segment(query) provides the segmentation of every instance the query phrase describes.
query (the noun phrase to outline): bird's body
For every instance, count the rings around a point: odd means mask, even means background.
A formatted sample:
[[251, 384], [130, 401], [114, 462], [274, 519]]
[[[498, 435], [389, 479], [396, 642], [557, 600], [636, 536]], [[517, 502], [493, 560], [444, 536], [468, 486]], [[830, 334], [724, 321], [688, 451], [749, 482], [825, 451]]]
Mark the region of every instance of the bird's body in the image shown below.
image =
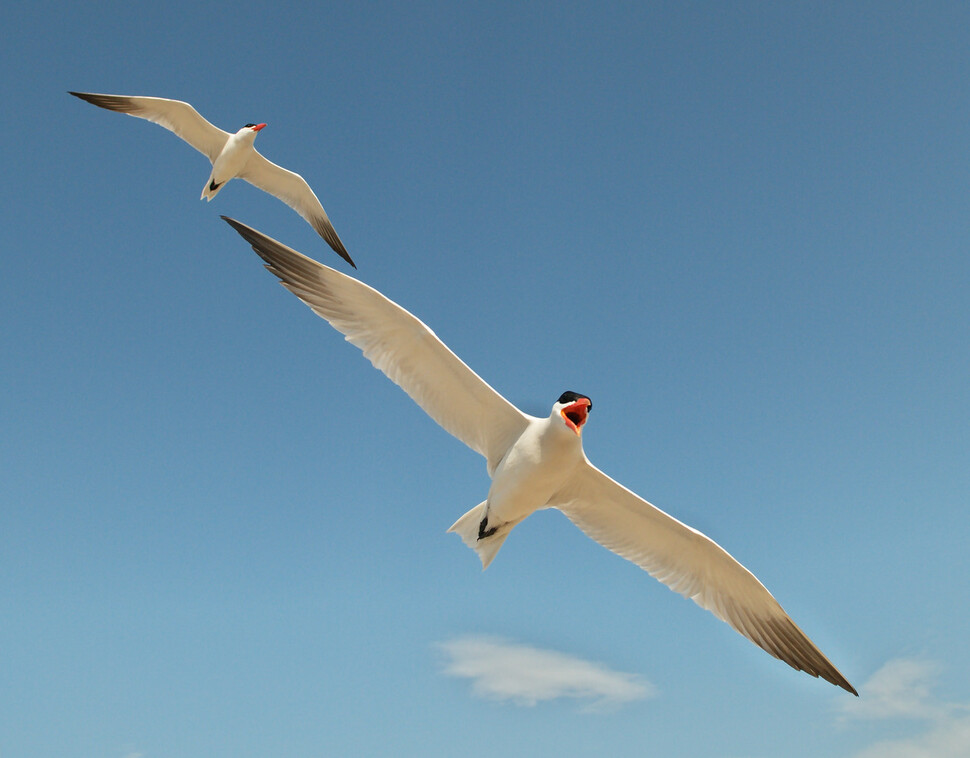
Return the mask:
[[418, 403], [443, 428], [484, 456], [492, 481], [486, 500], [468, 511], [451, 526], [487, 567], [514, 526], [540, 508], [557, 508], [591, 538], [638, 565], [672, 589], [696, 602], [772, 655], [793, 666], [857, 694], [850, 684], [794, 623], [758, 579], [710, 538], [673, 518], [610, 478], [589, 462], [582, 447], [582, 431], [592, 407], [590, 399], [575, 392], [563, 392], [546, 419], [524, 414], [488, 385], [440, 341], [418, 318], [370, 287], [317, 262], [236, 221], [226, 218], [266, 263], [282, 284], [363, 351], [364, 355]]
[[212, 165], [212, 170], [202, 192], [202, 199], [210, 200], [233, 178], [240, 178], [283, 201], [301, 215], [327, 242], [335, 252], [356, 268], [317, 197], [303, 177], [269, 161], [255, 149], [254, 142], [258, 133], [267, 124], [248, 124], [232, 134], [216, 127], [199, 114], [189, 103], [165, 98], [70, 92], [74, 96], [100, 107], [151, 121], [171, 131], [208, 158]]
[[242, 128], [234, 134], [230, 135], [213, 163], [210, 175], [203, 188], [201, 199], [211, 201], [227, 182], [241, 174], [249, 161], [256, 153], [254, 146], [254, 142], [259, 130], [263, 128], [265, 124], [254, 125], [250, 124]]
[[555, 494], [563, 488], [575, 471], [585, 460], [580, 436], [563, 423], [558, 409], [554, 409], [548, 418], [527, 417], [527, 422], [521, 433], [508, 449], [492, 474], [492, 480], [486, 501], [472, 509], [449, 529], [458, 533], [466, 544], [477, 552], [486, 568], [513, 527], [537, 510], [546, 507]]

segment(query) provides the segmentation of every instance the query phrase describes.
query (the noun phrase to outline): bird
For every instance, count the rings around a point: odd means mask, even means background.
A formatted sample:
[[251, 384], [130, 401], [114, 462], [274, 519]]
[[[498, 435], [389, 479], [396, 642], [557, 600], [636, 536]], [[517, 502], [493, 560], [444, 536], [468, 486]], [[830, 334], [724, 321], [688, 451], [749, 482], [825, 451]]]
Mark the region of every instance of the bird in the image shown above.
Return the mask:
[[318, 198], [303, 177], [269, 161], [254, 148], [255, 138], [267, 124], [248, 123], [233, 134], [223, 131], [202, 117], [192, 105], [184, 101], [155, 97], [114, 95], [69, 91], [71, 95], [103, 108], [141, 118], [163, 126], [209, 158], [213, 169], [203, 188], [201, 198], [210, 202], [230, 180], [237, 177], [280, 199], [303, 217], [331, 247], [339, 255], [352, 266], [356, 265], [345, 248]]
[[603, 473], [588, 460], [581, 438], [593, 406], [590, 397], [573, 391], [562, 392], [545, 418], [523, 413], [476, 374], [418, 318], [370, 286], [326, 266], [233, 219], [222, 216], [249, 244], [282, 285], [328, 322], [417, 403], [440, 426], [484, 457], [491, 482], [486, 499], [462, 515], [449, 529], [477, 553], [485, 570], [514, 527], [538, 509], [556, 508], [589, 537], [641, 567], [664, 584], [708, 610], [765, 651], [798, 670], [822, 678], [857, 696], [857, 691], [791, 619], [762, 583], [746, 568], [706, 535], [675, 519]]

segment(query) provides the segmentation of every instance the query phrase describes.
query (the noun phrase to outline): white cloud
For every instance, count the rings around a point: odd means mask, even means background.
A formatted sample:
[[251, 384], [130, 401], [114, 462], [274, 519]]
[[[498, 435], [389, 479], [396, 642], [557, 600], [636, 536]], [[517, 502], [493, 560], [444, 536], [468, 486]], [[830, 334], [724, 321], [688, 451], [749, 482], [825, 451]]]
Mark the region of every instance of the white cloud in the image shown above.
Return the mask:
[[970, 753], [970, 716], [964, 715], [956, 717], [947, 717], [933, 724], [926, 732], [916, 737], [892, 741], [879, 742], [856, 754], [855, 758], [966, 758]]
[[591, 707], [604, 707], [653, 696], [656, 688], [636, 675], [614, 671], [603, 665], [558, 652], [488, 637], [468, 636], [441, 643], [440, 647], [449, 658], [444, 670], [447, 675], [471, 679], [473, 692], [478, 696], [498, 700], [508, 700], [520, 705], [532, 706], [539, 702], [561, 698], [592, 700]]
[[876, 719], [899, 718], [937, 718], [951, 711], [950, 706], [935, 701], [931, 695], [931, 690], [939, 671], [939, 666], [932, 662], [920, 659], [901, 658], [889, 661], [881, 668], [860, 688], [860, 697], [844, 701], [842, 715], [848, 718]]
[[931, 692], [940, 669], [936, 663], [919, 659], [895, 659], [885, 664], [860, 689], [860, 697], [844, 703], [842, 709], [842, 719], [898, 719], [920, 720], [928, 722], [924, 731], [917, 736], [881, 741], [855, 754], [852, 758], [966, 758], [970, 753], [970, 705], [940, 701]]

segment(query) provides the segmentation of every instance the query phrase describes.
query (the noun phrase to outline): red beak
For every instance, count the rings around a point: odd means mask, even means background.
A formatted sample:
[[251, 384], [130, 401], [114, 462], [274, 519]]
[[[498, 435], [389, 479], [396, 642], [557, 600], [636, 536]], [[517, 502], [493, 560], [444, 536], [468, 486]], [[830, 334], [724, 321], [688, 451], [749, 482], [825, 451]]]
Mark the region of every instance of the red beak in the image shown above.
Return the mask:
[[581, 432], [581, 428], [587, 421], [589, 410], [591, 404], [589, 400], [585, 398], [581, 398], [561, 410], [561, 415], [567, 426], [573, 430], [578, 436]]
[[261, 123], [251, 127], [253, 131], [257, 132], [267, 126], [267, 124], [265, 123]]

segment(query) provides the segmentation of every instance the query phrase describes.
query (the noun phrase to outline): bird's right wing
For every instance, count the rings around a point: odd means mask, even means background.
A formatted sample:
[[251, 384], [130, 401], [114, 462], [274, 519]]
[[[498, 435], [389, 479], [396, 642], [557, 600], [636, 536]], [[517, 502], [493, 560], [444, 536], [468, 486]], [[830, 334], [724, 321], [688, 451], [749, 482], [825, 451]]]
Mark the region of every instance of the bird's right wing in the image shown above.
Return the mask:
[[204, 118], [188, 103], [176, 100], [153, 97], [112, 95], [76, 92], [70, 94], [100, 107], [145, 119], [164, 127], [172, 132], [209, 158], [210, 162], [214, 162], [231, 135], [213, 125]]
[[636, 564], [675, 591], [693, 600], [770, 654], [797, 669], [822, 678], [857, 695], [855, 689], [791, 619], [772, 595], [752, 573], [713, 540], [662, 511], [603, 473], [586, 460], [578, 469], [570, 481], [548, 504], [560, 510], [587, 535], [612, 551]]
[[302, 176], [270, 161], [254, 150], [243, 169], [239, 173], [239, 177], [282, 200], [301, 215], [325, 240], [335, 252], [356, 268], [354, 263], [337, 234], [329, 218], [316, 195]]
[[282, 284], [359, 348], [372, 363], [398, 385], [429, 415], [447, 431], [484, 456], [491, 472], [528, 424], [528, 417], [505, 399], [469, 368], [424, 324], [409, 312], [366, 284], [317, 262], [239, 222], [223, 216], [226, 221], [249, 242]]

